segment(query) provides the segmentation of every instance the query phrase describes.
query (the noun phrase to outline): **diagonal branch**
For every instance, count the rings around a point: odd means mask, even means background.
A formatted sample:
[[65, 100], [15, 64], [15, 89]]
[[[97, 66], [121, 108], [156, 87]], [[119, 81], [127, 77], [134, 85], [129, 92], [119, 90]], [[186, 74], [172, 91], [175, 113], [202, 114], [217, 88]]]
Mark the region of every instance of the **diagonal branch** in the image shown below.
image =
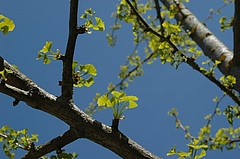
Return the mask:
[[[190, 58], [186, 56], [182, 53], [181, 56], [184, 60], [182, 61], [186, 63], [191, 67], [199, 72], [216, 85], [222, 90], [228, 94], [233, 100], [234, 101], [239, 105], [240, 105], [240, 101], [238, 97], [233, 91], [233, 90], [226, 87], [219, 82], [214, 76], [207, 74], [203, 74], [200, 68], [197, 63], [196, 63], [194, 58]], [[168, 38], [166, 38], [151, 28], [139, 14], [137, 11], [130, 2], [131, 1], [127, 0], [126, 1], [133, 11], [138, 18], [144, 25], [146, 29], [145, 30], [145, 31], [150, 32], [158, 37], [163, 41], [165, 41], [171, 45], [173, 49], [173, 51], [171, 52], [175, 53], [180, 51], [174, 43]], [[221, 50], [221, 48], [217, 48], [220, 50]], [[219, 42], [222, 44], [220, 41]]]
[[168, 9], [171, 5], [175, 5], [179, 12], [175, 15], [175, 19], [179, 22], [180, 22], [185, 31], [190, 33], [190, 37], [194, 40], [203, 51], [206, 56], [208, 56], [214, 63], [216, 59], [217, 60], [221, 61], [221, 65], [218, 65], [220, 70], [224, 75], [228, 74], [229, 64], [233, 57], [233, 53], [209, 30], [207, 29], [205, 25], [200, 22], [194, 14], [190, 12], [190, 10], [177, 0], [161, 0], [161, 1]]
[[61, 148], [65, 146], [78, 139], [79, 138], [81, 138], [80, 134], [76, 132], [77, 130], [73, 128], [71, 128], [71, 129], [67, 131], [63, 134], [42, 145], [37, 146], [34, 150], [30, 151], [24, 156], [20, 159], [27, 159], [40, 158], [40, 157], [45, 155], [46, 154], [56, 150], [61, 150]]
[[73, 90], [72, 71], [72, 65], [75, 48], [77, 36], [78, 34], [77, 23], [78, 5], [78, 1], [80, 0], [71, 0], [70, 5], [70, 9], [69, 28], [69, 33], [66, 51], [64, 60], [63, 61], [63, 65], [62, 84], [62, 96], [67, 99], [67, 100], [72, 99]]
[[[80, 137], [86, 138], [107, 148], [123, 158], [134, 159], [160, 159], [159, 157], [146, 150], [141, 146], [119, 131], [112, 131], [112, 128], [92, 118], [86, 114], [70, 101], [68, 102], [61, 98], [58, 98], [39, 87], [36, 84], [20, 72], [15, 70], [17, 76], [26, 77], [26, 79], [22, 79], [21, 83], [26, 83], [21, 87], [26, 87], [29, 85], [35, 86], [31, 90], [27, 91], [21, 89], [10, 85], [6, 83], [0, 84], [0, 92], [1, 92], [21, 101], [24, 101], [26, 104], [35, 109], [41, 110], [54, 116], [58, 118], [68, 124], [73, 130], [77, 130], [71, 139], [75, 140]], [[38, 151], [30, 152], [31, 156], [39, 156]], [[5, 68], [5, 64], [9, 64], [4, 60], [4, 62], [0, 63], [0, 67]], [[7, 77], [7, 81], [10, 80], [10, 81], [15, 80]], [[18, 77], [11, 76], [11, 78], [16, 78]], [[60, 143], [59, 145], [65, 146]], [[38, 157], [31, 157], [36, 158]]]
[[[229, 74], [235, 77], [237, 81], [236, 85], [234, 85], [234, 89], [239, 92], [240, 92], [240, 70], [236, 63], [239, 59], [235, 53], [233, 63], [232, 65], [233, 54], [234, 53], [222, 43], [205, 25], [200, 22], [194, 14], [190, 12], [190, 10], [186, 8], [183, 4], [179, 4], [179, 0], [161, 0], [162, 3], [168, 8], [172, 5], [177, 5], [179, 12], [175, 15], [175, 19], [179, 22], [180, 22], [185, 31], [191, 33], [191, 37], [198, 45], [203, 51], [205, 55], [209, 57], [212, 61], [218, 60], [222, 62], [221, 63], [218, 67], [221, 72], [225, 75], [229, 75]], [[236, 52], [236, 50], [239, 44], [239, 42], [235, 41], [237, 43], [234, 43], [235, 47], [234, 52]], [[235, 38], [239, 40], [239, 38], [240, 34], [236, 35], [237, 34], [237, 30], [236, 28], [236, 33], [234, 37]], [[239, 2], [238, 0], [235, 4], [236, 10], [239, 6]], [[237, 14], [239, 12], [239, 8], [235, 13]], [[234, 25], [238, 25], [236, 21]], [[236, 27], [239, 28], [239, 25]]]

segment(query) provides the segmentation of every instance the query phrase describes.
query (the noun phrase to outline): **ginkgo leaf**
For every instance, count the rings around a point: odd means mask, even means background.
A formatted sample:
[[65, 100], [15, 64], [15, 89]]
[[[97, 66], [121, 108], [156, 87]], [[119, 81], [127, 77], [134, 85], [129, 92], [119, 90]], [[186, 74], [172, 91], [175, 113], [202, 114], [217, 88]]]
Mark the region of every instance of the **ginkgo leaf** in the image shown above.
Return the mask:
[[139, 99], [135, 96], [125, 96], [121, 98], [121, 101], [134, 101]]
[[46, 53], [50, 51], [51, 50], [52, 42], [53, 41], [47, 41], [45, 45], [46, 46], [42, 46], [44, 47], [39, 51], [45, 53]]
[[86, 79], [84, 84], [86, 87], [90, 87], [94, 82], [94, 79], [91, 75], [87, 80]]
[[98, 100], [97, 102], [98, 106], [106, 106], [107, 104], [108, 98], [108, 94], [104, 94], [106, 95], [101, 96]]
[[105, 25], [101, 18], [97, 17], [95, 17], [95, 19], [97, 23], [93, 28], [94, 30], [98, 30], [103, 31], [105, 30]]
[[129, 101], [129, 105], [128, 108], [131, 109], [137, 107], [139, 105], [137, 103], [133, 101]]
[[83, 67], [83, 71], [85, 71], [85, 72], [94, 76], [98, 75], [97, 74], [97, 71], [95, 67], [93, 66], [95, 65], [90, 64], [86, 64], [84, 68]]
[[112, 94], [117, 98], [119, 98], [125, 96], [125, 93], [123, 92], [114, 91], [110, 94]]

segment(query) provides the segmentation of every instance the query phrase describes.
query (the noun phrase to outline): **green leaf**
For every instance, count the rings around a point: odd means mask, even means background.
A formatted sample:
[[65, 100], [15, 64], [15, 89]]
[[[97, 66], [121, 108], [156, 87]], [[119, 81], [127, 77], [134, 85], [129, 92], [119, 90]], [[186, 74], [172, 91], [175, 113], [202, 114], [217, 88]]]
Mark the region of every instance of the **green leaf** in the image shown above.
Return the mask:
[[108, 94], [105, 94], [99, 98], [97, 102], [98, 106], [107, 106], [108, 96]]
[[120, 98], [126, 95], [124, 92], [113, 91], [111, 94], [113, 94], [116, 98]]
[[45, 53], [46, 53], [50, 51], [51, 50], [52, 42], [53, 41], [47, 41], [45, 45], [46, 46], [42, 46], [44, 47], [39, 51]]
[[51, 61], [45, 53], [43, 57], [44, 61], [43, 59], [44, 63], [45, 64], [49, 64]]
[[87, 80], [86, 79], [84, 85], [88, 87], [89, 87], [94, 83], [94, 79], [91, 75]]
[[10, 31], [14, 31], [12, 30], [16, 27], [15, 26], [14, 22], [10, 19], [2, 15], [0, 15], [0, 29], [3, 33], [5, 35]]
[[97, 17], [95, 17], [95, 19], [97, 23], [94, 27], [93, 25], [93, 29], [96, 30], [104, 31], [105, 29], [105, 25], [101, 18]]
[[137, 103], [133, 101], [129, 101], [129, 106], [127, 107], [131, 109], [137, 107], [139, 105]]
[[8, 26], [8, 31], [13, 31], [13, 30], [15, 27], [15, 25], [12, 20], [6, 17], [4, 19], [5, 24]]
[[202, 150], [198, 156], [198, 159], [202, 158], [202, 157], [206, 156], [206, 151], [204, 150]]
[[97, 75], [97, 71], [95, 67], [93, 67], [95, 66], [91, 64], [87, 64], [81, 69], [87, 73], [92, 75], [95, 76]]
[[134, 101], [139, 99], [135, 96], [125, 96], [120, 99], [123, 101]]

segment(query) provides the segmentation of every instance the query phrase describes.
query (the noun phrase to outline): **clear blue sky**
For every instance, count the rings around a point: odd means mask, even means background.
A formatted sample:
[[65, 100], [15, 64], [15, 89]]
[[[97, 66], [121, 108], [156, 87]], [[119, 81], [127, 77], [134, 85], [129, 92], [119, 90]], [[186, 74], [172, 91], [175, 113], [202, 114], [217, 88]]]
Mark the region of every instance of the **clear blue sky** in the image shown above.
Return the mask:
[[[200, 74], [184, 64], [180, 65], [178, 70], [168, 65], [168, 64], [162, 66], [158, 59], [153, 65], [144, 65], [144, 75], [133, 82], [126, 91], [129, 94], [139, 96], [139, 107], [133, 110], [130, 110], [125, 113], [126, 118], [120, 124], [120, 130], [141, 145], [158, 156], [166, 158], [177, 158], [177, 156], [171, 157], [166, 157], [166, 153], [176, 144], [178, 150], [188, 151], [186, 144], [189, 142], [184, 138], [184, 132], [175, 128], [174, 118], [167, 115], [167, 112], [174, 107], [178, 108], [180, 118], [183, 124], [189, 125], [192, 135], [197, 136], [197, 131], [206, 123], [204, 116], [214, 111], [215, 104], [212, 100], [214, 97], [223, 95], [220, 89], [210, 82]], [[25, 74], [45, 90], [57, 96], [60, 95], [60, 88], [57, 83], [61, 78], [61, 74], [62, 66], [60, 61], [54, 61], [49, 65], [43, 65], [42, 61], [36, 61], [37, 53], [47, 41], [53, 41], [52, 50], [59, 49], [64, 53], [68, 34], [68, 25], [69, 1], [64, 0], [38, 1], [24, 1], [2, 0], [0, 3], [0, 14], [7, 16], [15, 22], [16, 26], [15, 30], [5, 36], [0, 35], [0, 55], [10, 63], [17, 65], [21, 72]], [[85, 9], [92, 8], [96, 11], [97, 15], [104, 20], [106, 27], [106, 32], [95, 32], [91, 35], [81, 35], [78, 37], [75, 58], [78, 62], [84, 64], [89, 63], [93, 63], [98, 70], [98, 74], [92, 87], [86, 88], [75, 89], [74, 96], [74, 100], [77, 106], [84, 110], [92, 99], [96, 92], [105, 93], [109, 82], [116, 84], [120, 81], [117, 77], [120, 65], [125, 63], [126, 56], [132, 52], [134, 48], [132, 39], [131, 26], [124, 24], [122, 30], [117, 32], [118, 38], [117, 46], [113, 48], [108, 46], [105, 34], [110, 32], [109, 27], [115, 20], [109, 17], [116, 9], [115, 7], [118, 1], [102, 0], [81, 0], [79, 4], [79, 18]], [[1, 108], [0, 115], [0, 126], [9, 125], [15, 129], [29, 128], [29, 133], [39, 133], [39, 144], [42, 144], [63, 133], [68, 130], [68, 125], [56, 118], [41, 111], [32, 109], [22, 102], [16, 107], [11, 106], [14, 99], [0, 93]], [[114, 159], [120, 158], [108, 150], [90, 141], [81, 139], [63, 148], [70, 152], [77, 152], [80, 158], [86, 159], [101, 158], [110, 158]], [[223, 4], [222, 1], [210, 0], [203, 0], [199, 1], [193, 0], [186, 6], [203, 21], [208, 16], [210, 7], [217, 9]], [[213, 19], [206, 23], [209, 28], [232, 50], [233, 43], [231, 30], [221, 33], [218, 21], [221, 15], [213, 15]], [[207, 159], [215, 158], [222, 159], [229, 158], [233, 159], [239, 156], [238, 150], [228, 151], [223, 150], [223, 153], [219, 151], [208, 151]], [[96, 113], [93, 117], [98, 120], [106, 124], [111, 125], [112, 115], [111, 110], [105, 110]], [[227, 122], [224, 117], [218, 117], [216, 116], [212, 122], [214, 132], [220, 127], [227, 127]], [[233, 15], [233, 5], [224, 8], [222, 14], [229, 17]], [[225, 98], [219, 107], [222, 111], [229, 104], [234, 104], [229, 98]], [[26, 153], [21, 150], [16, 151], [17, 158]], [[0, 151], [0, 158], [6, 158], [2, 151]], [[85, 22], [80, 20], [79, 25]], [[143, 49], [140, 54], [144, 54]]]

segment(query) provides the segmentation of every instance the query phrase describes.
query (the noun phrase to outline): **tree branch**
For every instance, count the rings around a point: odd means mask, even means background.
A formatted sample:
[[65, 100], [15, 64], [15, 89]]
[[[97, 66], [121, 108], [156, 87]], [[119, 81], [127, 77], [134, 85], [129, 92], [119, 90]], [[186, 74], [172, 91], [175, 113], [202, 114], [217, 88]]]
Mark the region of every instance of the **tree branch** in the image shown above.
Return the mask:
[[[31, 86], [31, 89], [28, 91], [22, 90], [16, 87], [12, 86], [8, 84], [0, 84], [0, 92], [8, 95], [21, 101], [23, 101], [31, 107], [36, 109], [41, 110], [54, 116], [58, 118], [68, 124], [74, 131], [72, 140], [81, 137], [86, 138], [107, 148], [117, 154], [123, 158], [134, 159], [158, 159], [160, 158], [146, 150], [142, 147], [119, 131], [112, 131], [112, 128], [104, 124], [97, 121], [86, 114], [70, 101], [66, 102], [66, 100], [57, 97], [47, 92], [41, 88], [36, 85], [35, 83], [20, 72], [16, 70], [11, 71], [16, 71], [13, 75], [27, 78], [25, 79], [23, 78], [19, 79], [15, 76], [11, 76], [11, 78], [16, 78], [19, 80], [23, 80], [19, 83], [26, 83], [21, 87], [26, 87]], [[36, 153], [37, 157], [41, 151], [41, 155], [43, 150], [38, 150], [40, 151], [34, 152], [36, 151], [30, 152], [32, 157]], [[5, 68], [5, 64], [9, 64], [5, 61], [2, 63], [0, 63], [0, 67]], [[7, 77], [7, 80], [13, 81], [15, 79], [10, 79], [10, 77]], [[60, 145], [65, 145], [60, 143]]]
[[73, 89], [72, 70], [72, 65], [75, 48], [77, 36], [78, 34], [77, 23], [78, 5], [78, 1], [80, 0], [71, 0], [70, 4], [70, 8], [69, 27], [69, 33], [66, 51], [64, 60], [63, 61], [63, 65], [62, 84], [62, 96], [67, 99], [67, 100], [72, 99]]
[[240, 67], [240, 1], [236, 0], [235, 3], [235, 8], [234, 21], [233, 25], [234, 41], [234, 56], [233, 65], [237, 67]]
[[[240, 105], [240, 101], [237, 95], [230, 89], [221, 84], [215, 77], [209, 74], [203, 74], [200, 68], [193, 58], [190, 58], [186, 56], [182, 53], [181, 56], [184, 60], [182, 61], [184, 62], [191, 66], [191, 67], [199, 72], [212, 82], [217, 85], [220, 89], [227, 93], [233, 100], [234, 101], [239, 105]], [[165, 41], [170, 44], [173, 49], [172, 53], [175, 53], [180, 51], [174, 43], [168, 38], [166, 38], [151, 28], [139, 14], [130, 2], [131, 1], [127, 0], [126, 1], [135, 14], [138, 18], [144, 25], [146, 29], [145, 30], [146, 32], [150, 32], [159, 37], [161, 41]], [[182, 9], [180, 13], [182, 14]], [[221, 50], [219, 47], [218, 50]], [[186, 17], [185, 14], [184, 17]], [[186, 9], [185, 6], [184, 8]], [[240, 91], [240, 86], [239, 89]], [[198, 38], [200, 38], [199, 36]]]
[[[222, 62], [221, 63], [218, 67], [221, 72], [225, 75], [229, 75], [229, 74], [235, 77], [237, 81], [236, 85], [234, 85], [234, 89], [240, 92], [240, 69], [231, 64], [232, 63], [233, 55], [232, 51], [223, 44], [212, 32], [208, 30], [208, 28], [198, 20], [196, 16], [190, 12], [190, 10], [186, 8], [183, 4], [178, 4], [178, 8], [180, 11], [175, 15], [175, 19], [179, 22], [180, 22], [185, 31], [191, 33], [191, 37], [198, 45], [203, 51], [205, 55], [209, 57], [212, 61], [218, 60]], [[174, 4], [180, 2], [177, 0], [161, 0], [161, 1], [168, 9], [172, 4], [176, 5]], [[237, 45], [239, 44], [238, 42]]]
[[175, 3], [178, 3], [178, 6], [176, 6], [179, 10], [179, 12], [175, 15], [175, 19], [179, 22], [180, 22], [185, 31], [191, 33], [190, 36], [198, 45], [203, 51], [206, 56], [208, 56], [214, 63], [216, 59], [217, 60], [221, 61], [221, 64], [219, 65], [218, 66], [220, 70], [224, 75], [228, 74], [229, 64], [233, 57], [233, 53], [208, 29], [205, 25], [200, 22], [194, 14], [181, 3], [180, 4], [178, 0], [169, 0], [171, 1], [165, 0], [161, 0], [161, 1], [168, 9], [171, 5], [175, 5]]
[[46, 143], [42, 145], [37, 146], [34, 151], [29, 151], [26, 155], [21, 158], [22, 159], [32, 159], [36, 158], [36, 159], [41, 157], [42, 156], [55, 150], [61, 150], [61, 148], [67, 145], [81, 137], [80, 133], [78, 133], [76, 129], [72, 128], [71, 129], [65, 132], [64, 134], [57, 137]]

